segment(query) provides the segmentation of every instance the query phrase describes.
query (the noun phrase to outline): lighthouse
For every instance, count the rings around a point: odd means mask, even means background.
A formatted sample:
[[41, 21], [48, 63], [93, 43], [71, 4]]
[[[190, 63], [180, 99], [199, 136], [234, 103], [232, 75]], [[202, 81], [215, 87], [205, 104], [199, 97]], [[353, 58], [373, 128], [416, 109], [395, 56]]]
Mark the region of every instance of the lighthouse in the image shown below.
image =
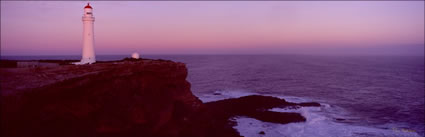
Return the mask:
[[82, 58], [80, 62], [76, 62], [75, 64], [91, 64], [96, 62], [94, 47], [94, 21], [95, 19], [93, 15], [93, 9], [88, 2], [87, 4], [84, 8], [84, 13], [82, 18], [83, 24], [83, 43], [82, 54]]

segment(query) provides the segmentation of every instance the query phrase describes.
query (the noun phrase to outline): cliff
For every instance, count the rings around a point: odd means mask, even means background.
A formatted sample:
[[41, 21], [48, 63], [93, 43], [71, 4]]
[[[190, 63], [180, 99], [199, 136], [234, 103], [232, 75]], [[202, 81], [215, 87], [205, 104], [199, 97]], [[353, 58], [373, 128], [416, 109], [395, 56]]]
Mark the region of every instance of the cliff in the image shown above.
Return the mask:
[[[278, 98], [258, 96], [243, 97], [238, 99], [231, 99], [203, 104], [190, 90], [190, 83], [186, 82], [187, 72], [186, 64], [162, 60], [125, 60], [113, 62], [102, 62], [91, 65], [62, 65], [57, 67], [15, 68], [1, 68], [1, 106], [1, 135], [8, 137], [26, 137], [30, 136], [49, 137], [91, 137], [95, 136], [108, 137], [134, 137], [138, 136], [155, 137], [224, 137], [240, 136], [232, 127], [235, 123], [228, 119], [235, 116], [247, 116], [256, 118], [263, 121], [279, 123], [301, 122], [306, 120], [298, 113], [288, 113], [270, 112], [266, 110], [273, 107], [304, 106], [301, 104], [290, 103]], [[313, 103], [306, 105], [315, 106], [319, 105]]]
[[2, 111], [1, 128], [3, 136], [113, 136], [138, 135], [149, 136], [176, 136], [183, 130], [194, 113], [201, 110], [203, 106], [202, 102], [190, 92], [190, 84], [186, 81], [187, 71], [185, 64], [168, 61], [145, 60], [141, 61], [129, 61], [102, 63], [81, 66], [69, 65], [52, 68], [29, 68], [1, 69]]

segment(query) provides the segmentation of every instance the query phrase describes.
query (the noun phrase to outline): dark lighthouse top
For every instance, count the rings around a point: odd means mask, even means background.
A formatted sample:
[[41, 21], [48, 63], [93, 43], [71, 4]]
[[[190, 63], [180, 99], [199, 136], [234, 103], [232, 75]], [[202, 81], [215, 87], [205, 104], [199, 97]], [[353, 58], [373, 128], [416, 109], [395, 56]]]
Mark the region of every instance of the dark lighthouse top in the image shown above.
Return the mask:
[[83, 8], [88, 8], [92, 9], [92, 8], [89, 4], [89, 3]]

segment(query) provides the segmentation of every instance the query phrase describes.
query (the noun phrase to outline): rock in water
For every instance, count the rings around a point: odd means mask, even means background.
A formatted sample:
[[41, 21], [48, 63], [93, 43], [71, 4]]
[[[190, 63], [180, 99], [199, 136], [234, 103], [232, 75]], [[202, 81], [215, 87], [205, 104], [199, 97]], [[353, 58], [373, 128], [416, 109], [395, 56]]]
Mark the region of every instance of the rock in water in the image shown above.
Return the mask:
[[265, 132], [263, 131], [261, 131], [257, 134], [265, 135]]
[[256, 95], [251, 95], [249, 96], [244, 96], [244, 97], [228, 99], [211, 102], [205, 103], [208, 107], [216, 116], [220, 116], [224, 119], [233, 117], [238, 116], [245, 116], [257, 119], [266, 122], [270, 122], [274, 123], [285, 124], [295, 122], [303, 122], [307, 120], [299, 113], [287, 112], [278, 112], [268, 111], [269, 109], [276, 108], [298, 107], [305, 106], [320, 106], [320, 104], [312, 102], [308, 103], [298, 103], [300, 104], [295, 103], [287, 102], [283, 99], [276, 98], [276, 97]]

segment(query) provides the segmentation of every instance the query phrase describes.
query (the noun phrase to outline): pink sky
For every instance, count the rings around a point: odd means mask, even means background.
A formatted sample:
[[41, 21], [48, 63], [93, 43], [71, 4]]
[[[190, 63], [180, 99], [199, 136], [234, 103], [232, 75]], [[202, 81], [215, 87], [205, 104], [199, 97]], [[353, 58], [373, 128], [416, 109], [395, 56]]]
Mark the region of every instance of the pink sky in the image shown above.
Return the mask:
[[[94, 10], [95, 22], [95, 49], [97, 54], [129, 54], [133, 52], [144, 54], [262, 54], [271, 53], [275, 54], [318, 49], [367, 49], [372, 48], [371, 53], [404, 51], [402, 53], [423, 54], [424, 42], [424, 1], [316, 1], [264, 1], [165, 1], [154, 2], [150, 1], [126, 1], [122, 2], [100, 1], [90, 2]], [[1, 1], [1, 55], [81, 55], [82, 37], [82, 23], [81, 18], [86, 1]]]

